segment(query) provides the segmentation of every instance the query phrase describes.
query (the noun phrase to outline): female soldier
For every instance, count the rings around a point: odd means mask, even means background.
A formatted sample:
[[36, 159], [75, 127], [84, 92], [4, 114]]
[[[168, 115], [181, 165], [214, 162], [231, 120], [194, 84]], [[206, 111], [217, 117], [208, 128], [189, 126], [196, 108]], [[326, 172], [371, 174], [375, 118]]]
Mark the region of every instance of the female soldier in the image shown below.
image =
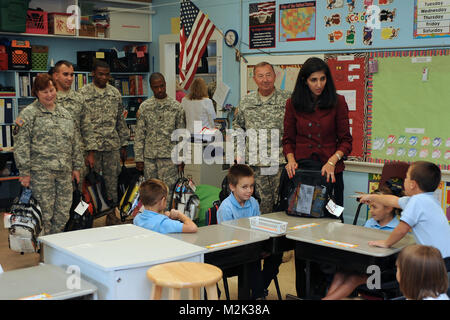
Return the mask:
[[72, 180], [79, 181], [79, 174], [83, 161], [82, 154], [80, 150], [80, 135], [70, 114], [67, 110], [55, 103], [56, 95], [56, 90], [50, 75], [46, 74], [39, 74], [33, 83], [32, 94], [38, 99], [22, 110], [15, 122], [14, 137], [14, 154], [16, 163], [20, 173], [19, 180], [24, 187], [30, 187], [42, 210], [43, 230], [44, 234], [50, 234], [62, 232], [69, 217], [69, 212], [72, 202]]

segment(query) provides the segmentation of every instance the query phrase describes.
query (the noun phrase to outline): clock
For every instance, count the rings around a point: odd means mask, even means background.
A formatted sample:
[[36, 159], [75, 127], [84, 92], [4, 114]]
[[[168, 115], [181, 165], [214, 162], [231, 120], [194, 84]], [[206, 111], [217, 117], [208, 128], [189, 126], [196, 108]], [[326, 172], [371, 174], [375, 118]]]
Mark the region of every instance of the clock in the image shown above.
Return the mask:
[[224, 35], [225, 40], [225, 44], [229, 47], [233, 47], [237, 44], [238, 40], [238, 34], [235, 30], [231, 29], [230, 29], [226, 31]]

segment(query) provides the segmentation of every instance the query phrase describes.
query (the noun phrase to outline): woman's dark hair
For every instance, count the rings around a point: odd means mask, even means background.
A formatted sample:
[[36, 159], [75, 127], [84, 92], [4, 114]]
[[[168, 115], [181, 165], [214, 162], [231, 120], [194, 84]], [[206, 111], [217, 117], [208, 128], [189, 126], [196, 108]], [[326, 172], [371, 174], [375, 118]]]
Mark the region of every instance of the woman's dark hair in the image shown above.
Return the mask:
[[314, 112], [315, 103], [313, 99], [313, 95], [308, 86], [307, 80], [312, 73], [322, 71], [325, 73], [327, 79], [325, 87], [317, 102], [320, 109], [330, 109], [336, 106], [337, 102], [337, 96], [336, 91], [329, 67], [322, 59], [315, 57], [311, 57], [305, 61], [299, 72], [294, 90], [291, 97], [291, 101], [294, 107], [297, 112], [305, 112], [309, 113]]

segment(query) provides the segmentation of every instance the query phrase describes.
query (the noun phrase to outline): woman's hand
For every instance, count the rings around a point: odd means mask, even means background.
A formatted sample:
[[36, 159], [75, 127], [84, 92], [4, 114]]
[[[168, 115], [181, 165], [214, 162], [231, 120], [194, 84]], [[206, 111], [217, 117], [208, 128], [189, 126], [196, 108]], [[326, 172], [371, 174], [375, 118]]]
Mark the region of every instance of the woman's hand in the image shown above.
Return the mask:
[[322, 174], [322, 176], [326, 176], [326, 180], [328, 184], [329, 183], [331, 178], [331, 182], [334, 183], [336, 182], [334, 171], [335, 170], [335, 166], [327, 162], [322, 168], [321, 172]]
[[289, 178], [291, 179], [295, 174], [295, 171], [298, 167], [298, 165], [296, 161], [291, 161], [287, 163], [285, 167]]
[[19, 181], [23, 187], [28, 188], [30, 186], [31, 176], [24, 176], [19, 178]]

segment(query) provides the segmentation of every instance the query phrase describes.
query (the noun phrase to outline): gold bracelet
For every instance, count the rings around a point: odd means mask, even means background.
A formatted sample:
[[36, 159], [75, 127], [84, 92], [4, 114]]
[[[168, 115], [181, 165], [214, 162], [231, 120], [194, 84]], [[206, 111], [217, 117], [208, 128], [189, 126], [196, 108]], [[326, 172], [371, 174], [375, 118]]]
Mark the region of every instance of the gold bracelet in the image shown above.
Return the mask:
[[335, 164], [330, 161], [328, 161], [328, 165], [329, 164], [333, 166], [335, 166]]
[[338, 153], [337, 153], [335, 153], [335, 154], [338, 159], [339, 162], [342, 158]]

